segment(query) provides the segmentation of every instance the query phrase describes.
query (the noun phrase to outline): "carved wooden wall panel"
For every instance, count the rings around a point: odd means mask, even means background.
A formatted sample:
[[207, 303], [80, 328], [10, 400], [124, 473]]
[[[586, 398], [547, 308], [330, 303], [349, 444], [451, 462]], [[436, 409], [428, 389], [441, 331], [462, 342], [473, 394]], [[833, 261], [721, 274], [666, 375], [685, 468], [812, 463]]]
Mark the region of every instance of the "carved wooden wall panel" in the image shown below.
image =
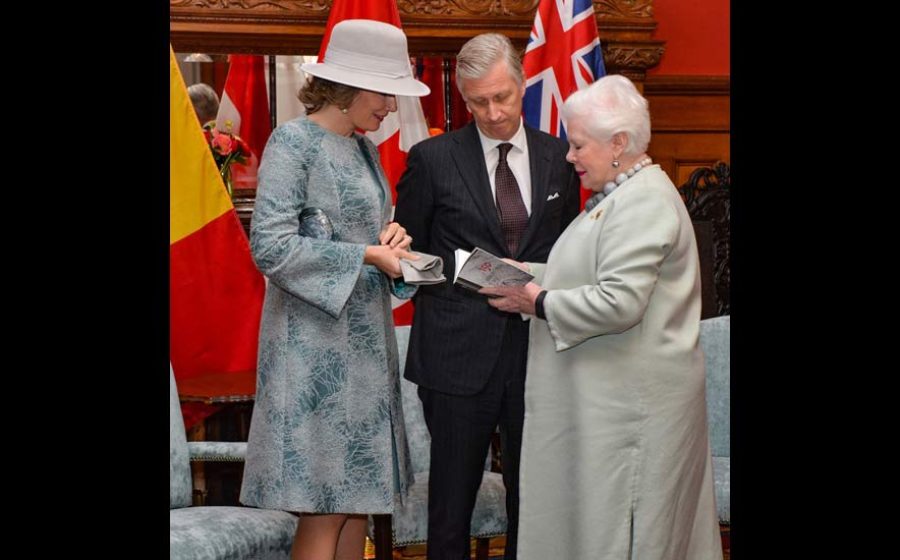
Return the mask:
[[[318, 52], [332, 0], [170, 0], [170, 40], [176, 52], [282, 54], [312, 54]], [[533, 23], [538, 0], [397, 0], [404, 30], [409, 38], [410, 52], [415, 55], [454, 55], [466, 40], [480, 33], [493, 31], [507, 34], [519, 48], [524, 48]], [[652, 10], [652, 0], [594, 0], [595, 13], [607, 72], [621, 73], [639, 81], [644, 80], [646, 69], [657, 65], [663, 52], [663, 41], [650, 39], [656, 25]]]
[[731, 177], [730, 165], [724, 162], [718, 162], [712, 166], [698, 168], [678, 188], [683, 197], [694, 226], [700, 255], [702, 304], [701, 318], [705, 318], [730, 314], [730, 247], [731, 231], [730, 227]]

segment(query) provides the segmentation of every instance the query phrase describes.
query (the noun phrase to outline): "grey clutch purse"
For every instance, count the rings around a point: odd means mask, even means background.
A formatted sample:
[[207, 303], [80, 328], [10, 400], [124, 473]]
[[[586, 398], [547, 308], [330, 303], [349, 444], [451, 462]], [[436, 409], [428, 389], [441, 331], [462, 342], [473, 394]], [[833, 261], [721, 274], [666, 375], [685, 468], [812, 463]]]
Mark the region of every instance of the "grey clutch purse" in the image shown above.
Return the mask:
[[301, 211], [299, 215], [299, 234], [303, 236], [319, 239], [324, 239], [331, 240], [334, 233], [333, 225], [327, 215], [320, 208], [312, 207], [308, 207]]

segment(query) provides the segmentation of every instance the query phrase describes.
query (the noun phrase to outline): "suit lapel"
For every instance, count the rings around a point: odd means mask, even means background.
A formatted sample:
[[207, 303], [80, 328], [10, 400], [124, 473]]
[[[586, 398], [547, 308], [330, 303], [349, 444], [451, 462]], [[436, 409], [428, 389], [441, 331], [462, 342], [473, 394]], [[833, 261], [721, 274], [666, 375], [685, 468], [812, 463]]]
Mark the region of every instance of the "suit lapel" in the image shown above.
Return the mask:
[[493, 200], [481, 143], [473, 121], [455, 138], [455, 144], [452, 150], [452, 156], [465, 185], [483, 216], [488, 228], [500, 247], [505, 247], [505, 240], [499, 220], [495, 203]]
[[533, 130], [526, 125], [525, 129], [528, 146], [529, 164], [531, 179], [531, 214], [525, 231], [521, 237], [516, 254], [512, 257], [517, 258], [524, 250], [538, 229], [546, 203], [549, 178], [552, 163], [550, 159], [550, 150], [545, 149], [543, 139]]

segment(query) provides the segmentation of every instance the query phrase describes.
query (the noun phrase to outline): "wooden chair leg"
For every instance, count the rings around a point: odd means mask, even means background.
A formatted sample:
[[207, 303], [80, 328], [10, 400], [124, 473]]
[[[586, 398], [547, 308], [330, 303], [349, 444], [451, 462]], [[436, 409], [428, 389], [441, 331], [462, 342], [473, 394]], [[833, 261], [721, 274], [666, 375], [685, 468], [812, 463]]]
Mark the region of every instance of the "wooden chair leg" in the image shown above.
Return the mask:
[[[190, 462], [192, 478], [192, 506], [205, 506], [208, 494], [206, 478], [205, 462], [200, 461]], [[205, 422], [201, 421], [186, 431], [187, 441], [206, 441], [206, 435]]]
[[720, 534], [722, 543], [723, 555], [723, 560], [730, 560], [730, 525], [720, 524]]
[[487, 538], [476, 538], [476, 560], [488, 560], [489, 556], [490, 540]]
[[392, 560], [393, 555], [392, 550], [392, 518], [390, 514], [378, 514], [373, 516], [374, 532], [375, 560]]

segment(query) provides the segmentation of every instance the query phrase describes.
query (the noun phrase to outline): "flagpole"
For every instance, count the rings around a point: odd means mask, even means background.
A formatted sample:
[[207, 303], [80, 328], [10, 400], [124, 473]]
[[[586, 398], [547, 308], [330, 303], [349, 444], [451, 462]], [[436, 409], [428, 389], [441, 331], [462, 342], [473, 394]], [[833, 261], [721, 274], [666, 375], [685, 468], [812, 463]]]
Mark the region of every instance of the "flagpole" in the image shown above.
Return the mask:
[[269, 99], [270, 119], [271, 129], [274, 130], [277, 124], [276, 87], [276, 55], [268, 55], [269, 75]]
[[450, 61], [446, 56], [442, 60], [442, 64], [444, 91], [445, 129], [447, 132], [451, 131], [452, 123], [452, 119], [451, 106], [452, 104], [450, 68]]

